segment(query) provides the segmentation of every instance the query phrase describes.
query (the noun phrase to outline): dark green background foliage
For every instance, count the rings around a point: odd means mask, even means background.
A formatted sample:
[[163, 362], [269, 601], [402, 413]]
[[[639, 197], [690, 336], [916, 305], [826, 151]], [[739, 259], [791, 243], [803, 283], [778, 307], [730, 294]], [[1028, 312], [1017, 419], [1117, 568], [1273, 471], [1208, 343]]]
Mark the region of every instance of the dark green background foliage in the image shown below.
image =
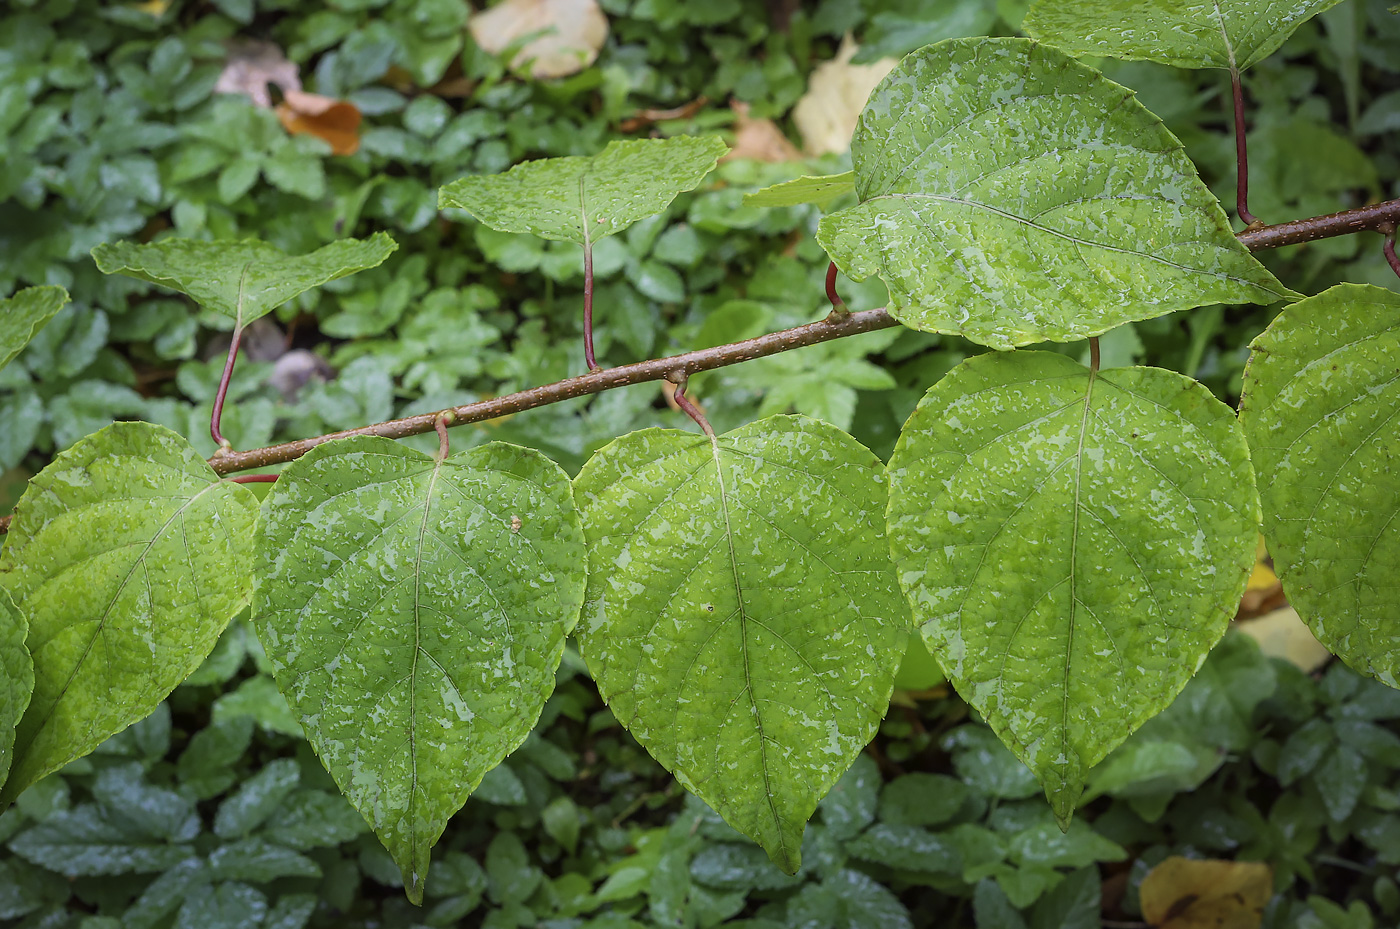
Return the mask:
[[[526, 158], [595, 153], [610, 139], [731, 129], [733, 98], [785, 126], [810, 72], [852, 30], [869, 60], [956, 35], [1014, 34], [1027, 4], [1013, 0], [825, 0], [797, 9], [757, 0], [602, 0], [613, 31], [596, 64], [572, 78], [524, 81], [471, 44], [463, 0], [177, 0], [165, 8], [83, 0], [11, 1], [0, 16], [0, 294], [31, 284], [63, 284], [75, 298], [0, 378], [0, 502], [7, 510], [27, 479], [57, 451], [115, 418], [165, 423], [211, 454], [207, 423], [229, 322], [126, 277], [99, 275], [87, 251], [117, 238], [257, 236], [297, 254], [344, 236], [390, 230], [401, 247], [384, 265], [301, 296], [249, 333], [223, 429], [240, 449], [428, 410], [581, 373], [579, 248], [438, 218], [436, 187], [465, 173], [494, 173]], [[594, 926], [1096, 926], [1102, 880], [1133, 915], [1141, 876], [1166, 854], [1256, 858], [1275, 864], [1278, 890], [1267, 925], [1355, 926], [1363, 909], [1387, 925], [1400, 918], [1399, 696], [1336, 665], [1316, 682], [1234, 638], [1222, 646], [1180, 699], [1111, 757], [1090, 787], [1101, 798], [1061, 837], [1029, 775], [955, 697], [905, 700], [808, 829], [803, 871], [791, 878], [674, 784], [619, 728], [572, 657], [535, 733], [477, 792], [441, 841], [421, 912], [395, 891], [399, 873], [301, 740], [247, 626], [235, 622], [205, 666], [154, 715], [26, 793], [0, 820], [0, 919], [44, 927], [385, 925]], [[743, 193], [792, 176], [847, 170], [848, 160], [831, 156], [803, 164], [725, 163], [707, 186], [596, 247], [599, 361], [610, 365], [730, 341], [817, 318], [825, 310], [816, 208], [745, 208]], [[1282, 51], [1244, 74], [1252, 115], [1252, 209], [1269, 222], [1400, 196], [1400, 21], [1382, 0], [1350, 0], [1300, 29]], [[698, 376], [692, 389], [720, 432], [770, 412], [801, 411], [848, 429], [884, 458], [921, 392], [977, 347], [962, 341], [895, 328]], [[1266, 308], [1210, 307], [1119, 328], [1102, 340], [1105, 366], [1141, 361], [1189, 373], [1234, 402], [1250, 340], [1269, 320]], [[287, 136], [270, 111], [212, 91], [233, 37], [272, 40], [299, 66], [307, 90], [352, 100], [366, 116], [359, 153], [341, 158], [313, 136]], [[539, 448], [573, 472], [604, 441], [646, 425], [679, 423], [655, 387], [641, 386], [454, 431], [454, 448], [497, 438]], [[1227, 86], [1221, 74], [1105, 62], [1180, 137], [1216, 194], [1233, 203], [1234, 168]], [[1260, 256], [1288, 286], [1311, 294], [1342, 280], [1396, 286], [1373, 237], [1345, 237]], [[703, 96], [712, 102], [691, 116], [620, 131], [639, 110], [674, 108]], [[880, 306], [882, 288], [841, 283], [853, 307]], [[426, 92], [446, 76], [453, 96]]]

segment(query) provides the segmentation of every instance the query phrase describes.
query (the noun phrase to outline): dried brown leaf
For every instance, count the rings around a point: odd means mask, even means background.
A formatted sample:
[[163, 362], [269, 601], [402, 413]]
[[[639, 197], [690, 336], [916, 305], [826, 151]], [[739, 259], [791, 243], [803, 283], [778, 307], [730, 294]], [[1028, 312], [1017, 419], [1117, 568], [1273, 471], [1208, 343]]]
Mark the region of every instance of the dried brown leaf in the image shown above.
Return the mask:
[[859, 48], [848, 33], [843, 41], [836, 58], [819, 66], [812, 72], [807, 90], [793, 111], [793, 120], [801, 134], [806, 153], [814, 155], [847, 152], [860, 113], [874, 88], [897, 64], [897, 59], [885, 58], [867, 65], [854, 65], [849, 62]]

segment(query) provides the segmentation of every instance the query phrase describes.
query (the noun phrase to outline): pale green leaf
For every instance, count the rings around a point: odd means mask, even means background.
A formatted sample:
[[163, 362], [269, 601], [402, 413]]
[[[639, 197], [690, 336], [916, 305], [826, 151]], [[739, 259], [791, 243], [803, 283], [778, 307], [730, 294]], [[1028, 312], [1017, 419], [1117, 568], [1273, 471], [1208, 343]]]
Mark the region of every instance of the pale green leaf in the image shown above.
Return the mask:
[[1267, 544], [1289, 600], [1322, 643], [1352, 667], [1395, 687], [1400, 686], [1400, 608], [1396, 595], [1396, 578], [1400, 570], [1400, 490], [1395, 478], [1396, 423], [1400, 418], [1400, 380], [1394, 361], [1400, 351], [1400, 295], [1372, 285], [1341, 284], [1288, 308], [1253, 344], [1241, 412], [1259, 480]]
[[1053, 49], [1011, 38], [946, 41], [911, 54], [875, 89], [860, 118], [852, 148], [859, 205], [827, 216], [819, 226], [818, 239], [842, 271], [857, 281], [876, 275], [890, 288], [890, 313], [912, 328], [958, 334], [1000, 350], [1046, 340], [1071, 341], [1102, 333], [1120, 324], [1210, 303], [1268, 303], [1297, 296], [1278, 282], [1232, 235], [1227, 218], [1175, 138], [1124, 88]]
[[0, 805], [13, 800], [25, 787], [148, 714], [209, 655], [224, 627], [247, 602], [252, 590], [252, 534], [257, 502], [247, 488], [221, 480], [183, 438], [165, 428], [144, 423], [116, 423], [79, 441], [33, 478], [20, 501], [0, 559], [0, 578], [29, 624], [27, 644], [34, 660], [35, 692], [18, 728], [12, 773], [0, 793]]
[[38, 286], [24, 289], [7, 299], [0, 300], [0, 369], [8, 365], [63, 306], [69, 302], [68, 292], [60, 286]]
[[854, 191], [854, 172], [848, 171], [841, 174], [826, 176], [804, 176], [777, 184], [745, 195], [743, 200], [744, 206], [763, 207], [781, 207], [812, 203], [824, 207], [839, 196]]
[[832, 787], [873, 735], [885, 712], [909, 630], [907, 609], [900, 601], [878, 516], [885, 496], [883, 466], [870, 452], [834, 427], [801, 417], [774, 416], [715, 438], [674, 430], [649, 429], [620, 438], [594, 455], [574, 482], [589, 543], [589, 587], [579, 634], [584, 656], [612, 712], [659, 762], [738, 830], [752, 837], [789, 874], [799, 868], [802, 832], [819, 799]]
[[15, 728], [29, 703], [34, 685], [33, 663], [25, 643], [28, 626], [22, 614], [13, 606], [4, 588], [0, 586], [0, 783], [2, 785], [10, 767], [15, 739]]
[[463, 177], [440, 189], [439, 207], [464, 209], [490, 228], [503, 232], [530, 233], [549, 239], [587, 244], [622, 230], [638, 220], [663, 211], [678, 194], [695, 188], [729, 149], [719, 138], [681, 136], [667, 139], [612, 141], [599, 155], [552, 158], [522, 163], [502, 174]]
[[1173, 372], [1150, 368], [1116, 368], [1093, 375], [1079, 363], [1054, 353], [983, 354], [963, 363], [927, 393], [905, 427], [890, 464], [889, 538], [900, 577], [924, 636], [955, 686], [1040, 780], [1060, 822], [1067, 825], [1090, 768], [1177, 695], [1228, 626], [1254, 563], [1258, 507], [1245, 439], [1231, 411], [1198, 383]]
[[319, 756], [344, 794], [370, 824], [401, 869], [410, 900], [421, 901], [431, 847], [483, 776], [526, 738], [553, 687], [566, 635], [577, 620], [584, 589], [584, 543], [567, 478], [558, 466], [536, 452], [494, 442], [440, 461], [386, 439], [358, 437], [320, 445], [285, 470], [267, 499], [258, 531], [259, 584], [254, 621], [282, 690]]
[[1036, 0], [1021, 25], [1027, 35], [1077, 56], [1100, 56], [1136, 60], [1148, 60], [1186, 68], [1247, 68], [1273, 53], [1306, 20], [1336, 5], [1341, 0], [1155, 0], [1145, 3], [1126, 4], [1118, 0]]
[[242, 327], [306, 291], [339, 278], [381, 264], [398, 246], [388, 234], [380, 232], [364, 240], [348, 239], [335, 242], [302, 256], [289, 256], [274, 246], [257, 240], [221, 241], [169, 238], [143, 245], [126, 242], [99, 245], [92, 253], [99, 269], [105, 273], [120, 273], [174, 289], [191, 297], [198, 305], [233, 319]]

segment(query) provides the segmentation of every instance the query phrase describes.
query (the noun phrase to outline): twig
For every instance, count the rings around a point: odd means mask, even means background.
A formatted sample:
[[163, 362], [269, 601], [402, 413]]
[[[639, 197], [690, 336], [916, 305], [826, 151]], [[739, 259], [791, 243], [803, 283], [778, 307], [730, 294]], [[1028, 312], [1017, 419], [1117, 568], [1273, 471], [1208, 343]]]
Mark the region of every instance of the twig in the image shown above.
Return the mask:
[[1260, 221], [1248, 210], [1248, 164], [1243, 95], [1239, 70], [1232, 66], [1230, 70], [1233, 99], [1234, 125], [1237, 161], [1237, 215], [1248, 226], [1253, 226]]
[[[452, 408], [454, 426], [473, 423], [634, 384], [664, 379], [679, 373], [691, 375], [815, 344], [899, 325], [883, 308], [852, 313], [838, 320], [832, 318], [722, 346], [597, 371], [513, 394]], [[1400, 219], [1400, 199], [1365, 207], [1238, 232], [1237, 240], [1253, 251], [1382, 228]], [[437, 413], [414, 416], [248, 451], [219, 454], [210, 460], [211, 468], [222, 475], [293, 461], [314, 447], [329, 441], [359, 435], [401, 438], [434, 430]], [[0, 518], [0, 532], [7, 531], [11, 517]]]
[[1293, 221], [1248, 229], [1237, 234], [1237, 239], [1251, 251], [1279, 247], [1366, 231], [1379, 231], [1388, 224], [1400, 223], [1400, 200], [1389, 200], [1381, 203]]

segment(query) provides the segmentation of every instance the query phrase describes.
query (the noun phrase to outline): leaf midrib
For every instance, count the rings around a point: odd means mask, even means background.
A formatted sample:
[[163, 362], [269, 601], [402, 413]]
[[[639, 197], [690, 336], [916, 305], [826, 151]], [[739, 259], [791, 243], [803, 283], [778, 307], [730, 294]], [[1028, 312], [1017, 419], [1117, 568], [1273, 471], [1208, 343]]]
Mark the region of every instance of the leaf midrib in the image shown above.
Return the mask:
[[787, 858], [790, 854], [781, 819], [778, 814], [774, 800], [767, 759], [767, 739], [753, 687], [748, 644], [748, 619], [733, 537], [727, 488], [724, 481], [723, 466], [718, 439], [711, 434], [710, 441], [725, 527], [725, 536], [735, 590], [739, 623], [741, 664], [744, 681], [744, 691], [748, 697], [759, 739], [759, 762], [763, 777], [764, 792], [777, 834], [778, 846]]

